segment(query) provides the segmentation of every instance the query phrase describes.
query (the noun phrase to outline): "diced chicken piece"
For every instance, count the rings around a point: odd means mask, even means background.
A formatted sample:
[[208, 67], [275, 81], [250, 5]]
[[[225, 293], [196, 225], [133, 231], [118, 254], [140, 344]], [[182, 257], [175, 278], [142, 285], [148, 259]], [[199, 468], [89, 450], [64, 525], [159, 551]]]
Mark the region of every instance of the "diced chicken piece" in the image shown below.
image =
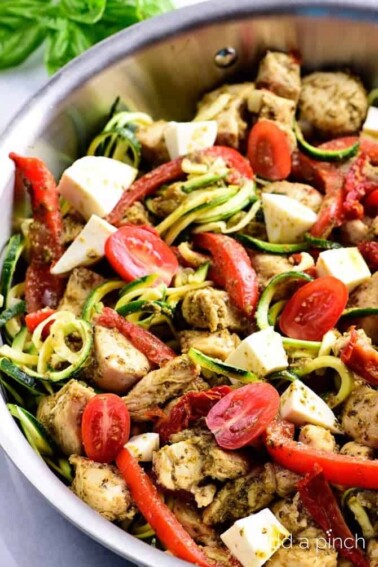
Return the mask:
[[263, 188], [263, 193], [271, 193], [283, 195], [294, 199], [298, 201], [303, 205], [311, 209], [315, 212], [319, 211], [322, 201], [322, 196], [319, 191], [318, 191], [309, 185], [300, 183], [294, 183], [286, 181], [278, 181], [268, 185]]
[[216, 144], [229, 146], [239, 148], [246, 138], [248, 125], [245, 119], [248, 100], [254, 89], [253, 83], [241, 83], [243, 84], [224, 85], [217, 89], [206, 94], [198, 105], [197, 113], [194, 120], [199, 121], [216, 120], [218, 126], [218, 130]]
[[175, 358], [167, 363], [164, 367], [150, 372], [136, 384], [124, 399], [131, 415], [134, 420], [139, 421], [144, 421], [149, 419], [148, 412], [155, 409], [171, 399], [179, 396], [194, 383], [200, 374], [200, 367], [192, 362], [186, 354]]
[[204, 476], [209, 476], [215, 480], [224, 481], [237, 478], [247, 473], [249, 469], [249, 462], [242, 453], [233, 451], [226, 451], [220, 448], [215, 441], [211, 433], [207, 431], [191, 429], [188, 429], [171, 436], [170, 441], [174, 443], [182, 441], [189, 441], [195, 445], [200, 452], [203, 463], [203, 472]]
[[59, 446], [64, 454], [69, 455], [75, 454], [79, 455], [83, 453], [81, 430], [81, 424], [82, 414], [87, 403], [95, 394], [93, 389], [75, 380], [70, 380], [67, 384], [60, 389], [57, 393], [43, 398], [39, 404], [37, 413], [37, 417], [41, 422]]
[[[252, 263], [257, 275], [258, 282], [261, 289], [265, 289], [271, 279], [278, 274], [293, 270], [293, 264], [288, 257], [279, 255], [260, 253], [254, 253], [251, 256]], [[287, 289], [287, 284], [278, 289], [275, 297], [280, 299]]]
[[95, 384], [102, 390], [122, 394], [128, 391], [133, 385], [147, 374], [151, 370], [151, 366], [146, 356], [132, 345], [133, 344], [115, 329], [110, 329], [96, 325], [94, 329], [94, 350], [95, 364], [91, 376]]
[[67, 245], [71, 243], [79, 234], [83, 228], [85, 223], [83, 219], [77, 214], [73, 213], [70, 213], [63, 217], [63, 244]]
[[92, 271], [84, 267], [74, 268], [68, 280], [64, 295], [57, 309], [70, 311], [77, 316], [80, 316], [86, 300], [90, 292], [97, 286], [105, 281], [103, 277]]
[[363, 385], [354, 390], [348, 398], [344, 406], [342, 417], [342, 426], [346, 434], [354, 440], [374, 449], [378, 449], [378, 391]]
[[300, 433], [299, 438], [299, 442], [307, 445], [314, 449], [332, 452], [336, 452], [336, 442], [335, 438], [329, 430], [317, 425], [313, 425], [309, 424], [302, 427]]
[[346, 455], [366, 460], [370, 460], [374, 459], [374, 451], [373, 449], [362, 444], [352, 441], [345, 444], [340, 450], [340, 454]]
[[[366, 308], [370, 307], [374, 308], [378, 308], [378, 272], [375, 272], [369, 280], [355, 289], [349, 298], [348, 307], [353, 307]], [[362, 328], [365, 332], [372, 340], [374, 344], [378, 344], [378, 316], [371, 315], [356, 321], [357, 325]]]
[[331, 138], [355, 133], [359, 131], [366, 116], [368, 108], [367, 94], [359, 79], [342, 72], [315, 72], [304, 78], [302, 82], [302, 88], [299, 102], [301, 119], [309, 123], [320, 133]]
[[233, 333], [232, 334], [226, 329], [212, 333], [205, 331], [182, 331], [179, 335], [181, 349], [183, 353], [187, 353], [190, 348], [194, 348], [211, 357], [217, 358], [224, 361], [235, 349], [240, 343], [240, 339], [237, 334]]
[[256, 467], [247, 475], [228, 482], [225, 485], [217, 494], [213, 502], [204, 511], [203, 520], [206, 525], [222, 524], [226, 522], [230, 522], [249, 515], [262, 509], [270, 504], [274, 497], [275, 493], [276, 485], [274, 472], [272, 464], [266, 464], [265, 467]]
[[[172, 445], [166, 445], [153, 455], [153, 467], [159, 483], [166, 488], [172, 490], [187, 490], [193, 492], [198, 502], [198, 496], [201, 497], [197, 489], [199, 483], [209, 477], [215, 480], [224, 481], [237, 478], [247, 473], [249, 466], [248, 460], [241, 454], [231, 451], [225, 451], [218, 446], [210, 433], [191, 430], [186, 430], [170, 437]], [[213, 499], [216, 490], [203, 494], [206, 500], [209, 495]]]
[[274, 52], [268, 51], [260, 63], [256, 83], [257, 88], [266, 88], [279, 96], [293, 100], [295, 103], [298, 101], [301, 89], [300, 68], [299, 64], [293, 55], [279, 52]]
[[313, 532], [314, 528], [319, 531], [311, 517], [304, 506], [298, 492], [293, 497], [277, 501], [272, 507], [273, 512], [277, 518], [294, 537], [305, 534], [314, 535]]
[[212, 332], [219, 330], [228, 328], [235, 331], [243, 331], [246, 327], [246, 323], [245, 319], [239, 311], [231, 303], [227, 292], [208, 287], [210, 288], [195, 290], [187, 293], [182, 304], [182, 313], [184, 318], [188, 324], [201, 329], [208, 329]]
[[210, 504], [213, 500], [217, 490], [216, 484], [207, 484], [202, 486], [192, 486], [191, 493], [193, 494], [196, 504], [198, 508], [204, 508]]
[[169, 161], [169, 156], [164, 137], [164, 132], [168, 124], [165, 120], [159, 120], [149, 125], [142, 127], [137, 130], [136, 135], [141, 145], [143, 159], [147, 162], [155, 166]]
[[180, 205], [183, 200], [187, 198], [187, 194], [181, 189], [182, 185], [181, 183], [174, 183], [162, 192], [162, 194], [155, 197], [151, 199], [150, 203], [151, 209], [155, 215], [159, 218], [164, 218], [170, 214]]
[[284, 468], [277, 464], [273, 465], [276, 483], [276, 492], [281, 498], [285, 498], [295, 493], [297, 489], [297, 484], [301, 477], [301, 476], [289, 470]]
[[315, 539], [309, 539], [304, 542], [295, 543], [288, 546], [283, 545], [266, 564], [267, 567], [337, 567], [338, 563], [337, 558], [337, 553], [333, 547], [327, 544], [326, 539], [324, 538], [319, 540]]
[[265, 89], [256, 89], [251, 92], [248, 102], [248, 108], [250, 112], [257, 114], [259, 118], [263, 118], [277, 122], [289, 128], [292, 128], [294, 120], [296, 106], [294, 101], [277, 95], [270, 91]]
[[204, 524], [198, 511], [188, 504], [178, 498], [173, 500], [172, 511], [180, 523], [197, 543], [211, 547], [215, 547], [221, 545], [220, 539], [215, 529]]
[[71, 487], [74, 493], [92, 508], [98, 512], [108, 520], [119, 522], [128, 519], [132, 519], [135, 513], [130, 494], [123, 478], [116, 467], [106, 464], [98, 463], [80, 456], [72, 455], [69, 460], [75, 470], [75, 476]]
[[136, 225], [147, 225], [151, 224], [148, 212], [144, 205], [141, 202], [137, 201], [130, 207], [126, 211], [123, 217], [121, 224], [126, 224], [130, 223]]
[[359, 219], [355, 219], [343, 223], [340, 229], [341, 233], [341, 239], [344, 244], [351, 246], [355, 246], [364, 241], [370, 240], [369, 236], [369, 224], [363, 220]]
[[163, 447], [153, 455], [153, 469], [159, 484], [169, 490], [184, 490], [189, 491], [199, 483], [203, 478], [201, 454], [199, 448], [189, 441], [182, 441]]
[[369, 540], [367, 550], [367, 555], [370, 562], [370, 567], [378, 567], [378, 539], [376, 538], [372, 538], [374, 539]]

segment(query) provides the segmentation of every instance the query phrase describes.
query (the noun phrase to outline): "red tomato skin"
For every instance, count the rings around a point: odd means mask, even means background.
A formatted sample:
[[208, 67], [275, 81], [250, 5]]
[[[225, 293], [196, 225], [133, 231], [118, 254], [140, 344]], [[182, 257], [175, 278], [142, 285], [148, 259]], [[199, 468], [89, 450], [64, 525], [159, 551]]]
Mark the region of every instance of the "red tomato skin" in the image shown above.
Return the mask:
[[206, 417], [206, 424], [214, 435], [219, 446], [230, 450], [239, 449], [251, 443], [263, 434], [269, 424], [278, 414], [280, 402], [280, 397], [276, 389], [269, 384], [262, 382], [255, 382], [232, 391], [215, 404]]
[[274, 122], [267, 120], [261, 120], [254, 125], [250, 132], [248, 140], [247, 155], [253, 169], [256, 174], [273, 181], [285, 179], [289, 176], [291, 169], [291, 150], [290, 145], [285, 134]]
[[84, 410], [82, 418], [82, 438], [85, 451], [88, 458], [94, 461], [104, 463], [109, 463], [114, 461], [118, 452], [128, 440], [130, 432], [130, 416], [126, 405], [120, 397], [111, 393], [97, 394], [89, 401]]
[[344, 283], [337, 279], [331, 276], [325, 276], [308, 283], [297, 290], [289, 300], [284, 309], [279, 320], [279, 325], [282, 332], [290, 338], [314, 341], [320, 341], [325, 333], [329, 330], [334, 327], [341, 315], [348, 301], [348, 290]]
[[108, 238], [105, 244], [105, 254], [109, 262], [113, 268], [125, 281], [129, 282], [152, 273], [158, 273], [162, 282], [169, 285], [174, 275], [178, 269], [178, 261], [175, 255], [169, 247], [160, 237], [156, 232], [149, 227], [130, 225], [125, 225], [120, 228]]

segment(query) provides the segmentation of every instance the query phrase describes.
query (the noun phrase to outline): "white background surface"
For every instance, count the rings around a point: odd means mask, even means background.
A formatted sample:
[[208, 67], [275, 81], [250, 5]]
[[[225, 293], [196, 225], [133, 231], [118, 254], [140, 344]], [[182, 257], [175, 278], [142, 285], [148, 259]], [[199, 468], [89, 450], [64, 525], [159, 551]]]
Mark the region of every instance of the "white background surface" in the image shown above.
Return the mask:
[[[130, 564], [96, 543], [73, 527], [55, 511], [19, 473], [0, 450], [0, 567], [126, 567]], [[22, 104], [44, 84], [48, 78], [42, 64], [42, 50], [34, 55], [21, 67], [0, 73], [0, 133]], [[179, 7], [197, 3], [202, 0], [176, 0], [175, 4]]]

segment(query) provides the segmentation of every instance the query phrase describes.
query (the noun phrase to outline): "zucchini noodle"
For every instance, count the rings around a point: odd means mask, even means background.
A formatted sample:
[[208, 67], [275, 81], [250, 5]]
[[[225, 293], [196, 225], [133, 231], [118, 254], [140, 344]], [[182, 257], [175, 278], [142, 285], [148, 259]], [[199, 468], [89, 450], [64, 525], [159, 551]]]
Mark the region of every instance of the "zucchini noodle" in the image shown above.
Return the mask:
[[[38, 348], [39, 352], [37, 368], [37, 373], [54, 382], [62, 380], [73, 376], [77, 371], [81, 369], [88, 357], [92, 346], [93, 338], [91, 325], [87, 322], [81, 319], [77, 319], [72, 312], [64, 311], [60, 311], [52, 315], [38, 326], [35, 330], [32, 336], [32, 342]], [[77, 336], [81, 344], [78, 350], [69, 347], [66, 340], [73, 335]], [[41, 335], [44, 327], [48, 321], [53, 321], [49, 335], [42, 344]], [[69, 365], [60, 370], [55, 368], [61, 363], [65, 363], [69, 361]]]
[[335, 369], [340, 378], [340, 385], [337, 394], [329, 394], [327, 397], [327, 403], [331, 408], [335, 408], [346, 400], [354, 388], [354, 382], [353, 375], [339, 358], [332, 356], [321, 356], [313, 360], [307, 361], [301, 366], [292, 369], [300, 378], [317, 370], [328, 368]]
[[139, 112], [119, 112], [110, 119], [101, 133], [93, 139], [87, 151], [87, 155], [101, 155], [124, 162], [136, 168], [139, 167], [141, 156], [141, 146], [139, 141], [134, 132], [135, 126], [145, 126], [152, 123], [152, 119], [149, 115]]
[[279, 274], [272, 278], [260, 298], [256, 313], [256, 318], [257, 324], [260, 329], [264, 329], [270, 326], [269, 321], [269, 312], [270, 304], [277, 291], [278, 286], [284, 282], [299, 280], [304, 280], [308, 282], [312, 280], [310, 276], [302, 272], [294, 271], [290, 271]]

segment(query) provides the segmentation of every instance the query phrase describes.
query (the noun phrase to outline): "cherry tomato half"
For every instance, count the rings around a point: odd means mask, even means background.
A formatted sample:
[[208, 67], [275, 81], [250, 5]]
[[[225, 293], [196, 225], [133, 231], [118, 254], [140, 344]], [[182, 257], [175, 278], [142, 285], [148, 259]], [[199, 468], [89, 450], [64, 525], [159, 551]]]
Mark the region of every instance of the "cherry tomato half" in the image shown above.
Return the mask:
[[291, 150], [289, 142], [285, 134], [274, 122], [267, 120], [261, 120], [254, 125], [250, 132], [248, 142], [247, 155], [253, 169], [256, 174], [272, 181], [286, 179], [290, 173], [291, 169]]
[[119, 229], [108, 238], [105, 245], [105, 253], [108, 260], [115, 271], [127, 282], [154, 273], [159, 273], [161, 281], [168, 285], [171, 281], [178, 268], [178, 262], [176, 257], [173, 252], [169, 247], [160, 237], [157, 232], [149, 227], [130, 225], [125, 225]]
[[206, 417], [207, 425], [214, 435], [219, 446], [225, 449], [238, 449], [251, 443], [263, 433], [278, 413], [280, 402], [279, 394], [274, 387], [266, 383], [259, 382], [247, 385], [232, 391], [215, 404]]
[[280, 317], [279, 324], [281, 331], [290, 338], [316, 341], [320, 341], [325, 333], [329, 330], [334, 327], [346, 306], [348, 299], [348, 292], [347, 288], [343, 282], [336, 278], [331, 276], [325, 276], [308, 283], [296, 291], [287, 303]]
[[96, 462], [107, 463], [114, 461], [116, 456], [119, 451], [128, 440], [130, 431], [130, 416], [127, 408], [123, 400], [117, 395], [110, 393], [96, 395], [89, 401], [84, 410], [82, 418], [82, 436], [85, 452], [88, 457]]

